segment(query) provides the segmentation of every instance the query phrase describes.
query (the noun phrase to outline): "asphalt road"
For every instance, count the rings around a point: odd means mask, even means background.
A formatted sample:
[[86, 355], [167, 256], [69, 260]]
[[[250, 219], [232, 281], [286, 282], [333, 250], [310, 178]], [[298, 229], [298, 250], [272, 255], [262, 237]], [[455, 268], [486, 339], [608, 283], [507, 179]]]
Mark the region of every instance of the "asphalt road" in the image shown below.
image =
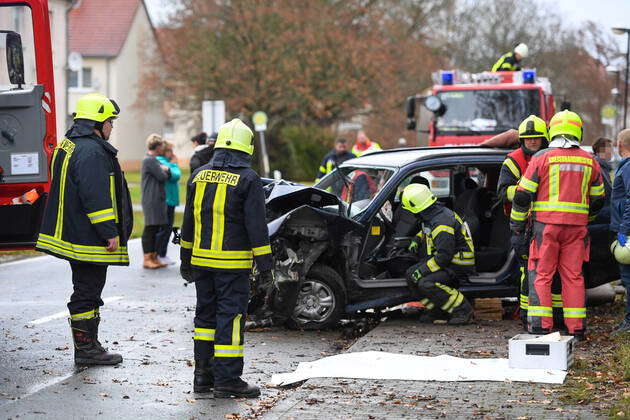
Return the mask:
[[[106, 303], [101, 310], [101, 340], [106, 347], [123, 354], [124, 362], [116, 367], [94, 367], [78, 371], [73, 364], [73, 352], [65, 305], [71, 292], [70, 269], [67, 262], [47, 256], [0, 265], [0, 414], [0, 418], [27, 418], [66, 419], [99, 417], [104, 418], [225, 418], [254, 415], [264, 411], [291, 394], [294, 390], [265, 387], [272, 374], [293, 370], [299, 361], [308, 361], [340, 352], [339, 332], [299, 332], [274, 329], [246, 334], [245, 379], [262, 386], [262, 397], [257, 400], [215, 400], [209, 396], [192, 394], [193, 359], [191, 334], [194, 314], [194, 286], [184, 287], [176, 265], [155, 271], [142, 270], [140, 242], [136, 240], [130, 243], [131, 267], [110, 267], [103, 296]], [[177, 248], [171, 245], [170, 257], [177, 257]]]

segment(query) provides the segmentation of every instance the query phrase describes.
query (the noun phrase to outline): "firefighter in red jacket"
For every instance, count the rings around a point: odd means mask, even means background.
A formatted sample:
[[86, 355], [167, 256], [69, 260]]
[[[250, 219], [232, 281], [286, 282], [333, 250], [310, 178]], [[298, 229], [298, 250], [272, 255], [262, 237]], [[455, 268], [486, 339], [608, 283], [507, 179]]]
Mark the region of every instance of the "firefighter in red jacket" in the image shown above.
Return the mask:
[[[518, 131], [519, 135], [520, 147], [508, 154], [502, 166], [498, 183], [498, 195], [503, 201], [505, 214], [509, 217], [511, 210], [511, 205], [518, 183], [525, 172], [533, 155], [540, 150], [548, 147], [548, 132], [546, 122], [535, 115], [531, 115], [520, 123]], [[531, 223], [522, 234], [512, 234], [511, 243], [521, 267], [520, 292], [520, 315], [524, 328], [527, 328], [528, 287], [527, 272], [527, 263], [531, 238]], [[554, 281], [552, 297], [554, 310], [554, 319], [562, 320], [562, 303], [559, 278]]]
[[557, 270], [561, 277], [564, 321], [569, 333], [584, 340], [586, 325], [585, 290], [582, 266], [589, 254], [587, 227], [588, 220], [600, 210], [603, 204], [604, 188], [599, 165], [590, 154], [582, 150], [579, 146], [582, 139], [582, 121], [576, 113], [564, 110], [554, 115], [549, 124], [551, 142], [548, 149], [543, 150], [534, 155], [525, 174], [519, 182], [513, 201], [511, 216], [511, 230], [517, 234], [522, 234], [526, 226], [531, 205], [533, 225], [533, 236], [529, 256], [529, 291], [528, 324], [530, 333], [547, 333], [553, 328], [553, 320], [551, 287], [554, 274]]

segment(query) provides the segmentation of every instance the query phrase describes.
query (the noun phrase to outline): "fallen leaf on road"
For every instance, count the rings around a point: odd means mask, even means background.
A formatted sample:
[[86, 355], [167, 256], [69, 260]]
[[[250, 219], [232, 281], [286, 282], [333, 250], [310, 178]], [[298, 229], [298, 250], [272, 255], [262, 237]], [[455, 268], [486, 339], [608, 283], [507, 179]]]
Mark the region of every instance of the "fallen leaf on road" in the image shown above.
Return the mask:
[[193, 398], [188, 398], [187, 397], [186, 402], [190, 403], [194, 403], [197, 401]]
[[65, 347], [56, 347], [55, 350], [60, 351], [68, 350], [70, 348], [67, 346], [63, 346]]
[[99, 392], [99, 396], [106, 398], [106, 397], [110, 397], [110, 395], [104, 392], [100, 393]]

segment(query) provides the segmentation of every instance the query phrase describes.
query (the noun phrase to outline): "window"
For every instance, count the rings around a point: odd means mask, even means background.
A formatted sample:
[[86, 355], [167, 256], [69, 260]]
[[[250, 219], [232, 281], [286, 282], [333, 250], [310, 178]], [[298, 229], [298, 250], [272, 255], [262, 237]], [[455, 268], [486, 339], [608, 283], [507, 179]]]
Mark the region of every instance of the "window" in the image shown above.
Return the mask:
[[[29, 86], [36, 83], [36, 71], [35, 50], [32, 23], [32, 17], [30, 8], [26, 6], [12, 5], [8, 6], [0, 6], [0, 30], [17, 32], [20, 35], [22, 48], [22, 58], [24, 70], [24, 75], [25, 85]], [[5, 33], [0, 33], [0, 90], [12, 89], [17, 87], [10, 83], [9, 74], [9, 67], [7, 59], [7, 37]]]
[[92, 69], [89, 67], [84, 67], [80, 72], [72, 71], [72, 69], [69, 73], [68, 85], [70, 88], [74, 88], [81, 89], [79, 88], [87, 89], [92, 88]]

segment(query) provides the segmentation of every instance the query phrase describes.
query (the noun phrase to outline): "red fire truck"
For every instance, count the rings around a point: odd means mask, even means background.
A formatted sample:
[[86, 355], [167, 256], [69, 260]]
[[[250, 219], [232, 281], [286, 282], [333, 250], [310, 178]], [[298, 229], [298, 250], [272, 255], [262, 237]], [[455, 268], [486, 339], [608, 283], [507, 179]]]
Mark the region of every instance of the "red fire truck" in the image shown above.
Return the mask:
[[[413, 130], [419, 128], [418, 133], [428, 134], [428, 146], [465, 145], [475, 145], [490, 137], [510, 129], [517, 128], [520, 122], [529, 115], [534, 114], [548, 121], [555, 113], [554, 100], [548, 79], [537, 77], [535, 70], [525, 70], [517, 72], [486, 72], [473, 74], [452, 70], [442, 70], [433, 74], [434, 85], [427, 94], [408, 97], [406, 102], [407, 128]], [[432, 114], [428, 118], [421, 112], [417, 123], [416, 116], [416, 105], [419, 101]], [[419, 127], [426, 124], [429, 119], [427, 128]]]
[[54, 82], [49, 15], [47, 0], [0, 0], [0, 250], [33, 248], [35, 244], [50, 184], [49, 166], [56, 143]]

